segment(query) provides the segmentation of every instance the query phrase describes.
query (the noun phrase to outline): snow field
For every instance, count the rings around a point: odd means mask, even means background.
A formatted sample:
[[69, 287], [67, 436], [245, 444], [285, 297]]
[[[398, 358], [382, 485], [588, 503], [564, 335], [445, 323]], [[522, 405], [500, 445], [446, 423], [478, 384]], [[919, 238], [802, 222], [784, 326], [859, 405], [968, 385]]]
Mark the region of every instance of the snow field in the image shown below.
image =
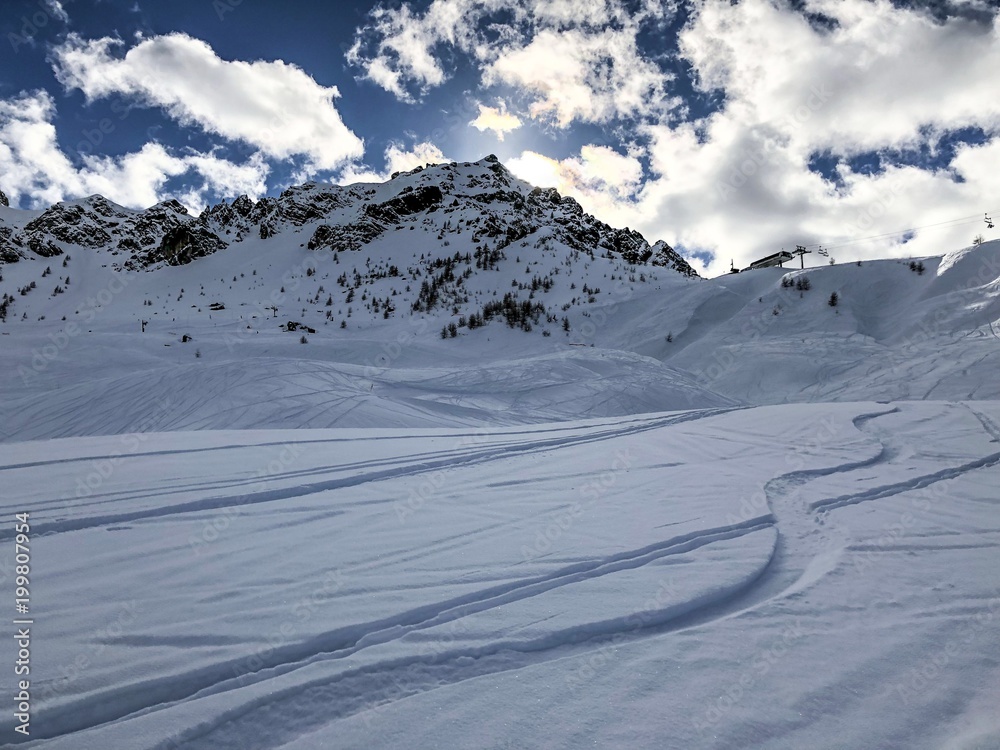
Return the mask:
[[[416, 747], [685, 745], [786, 747], [894, 743], [936, 748], [944, 739], [998, 731], [985, 693], [996, 680], [996, 583], [997, 402], [962, 403], [779, 405], [492, 429], [238, 431], [149, 434], [131, 451], [128, 435], [51, 441], [42, 459], [28, 442], [0, 447], [0, 476], [35, 523], [39, 610], [37, 726], [46, 747], [347, 747], [407, 742]], [[100, 471], [106, 474], [97, 490], [77, 497], [78, 479]]]

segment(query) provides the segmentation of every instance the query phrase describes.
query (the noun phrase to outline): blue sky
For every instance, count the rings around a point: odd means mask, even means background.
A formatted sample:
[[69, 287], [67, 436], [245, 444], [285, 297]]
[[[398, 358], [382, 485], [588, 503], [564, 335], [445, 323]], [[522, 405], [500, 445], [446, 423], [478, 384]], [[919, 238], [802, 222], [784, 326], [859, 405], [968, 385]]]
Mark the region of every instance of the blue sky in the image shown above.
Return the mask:
[[0, 18], [0, 188], [24, 209], [96, 192], [137, 208], [173, 196], [195, 209], [243, 193], [260, 197], [306, 179], [336, 182], [383, 179], [392, 171], [431, 161], [475, 159], [494, 152], [522, 178], [571, 193], [601, 219], [672, 243], [714, 273], [793, 244], [825, 245], [837, 259], [943, 252], [988, 230], [978, 217], [1000, 208], [1000, 23], [994, 3], [977, 0], [912, 4], [865, 0], [705, 0], [677, 3], [660, 0], [426, 0], [382, 4], [247, 0], [178, 0], [167, 4], [131, 0], [5, 0]]

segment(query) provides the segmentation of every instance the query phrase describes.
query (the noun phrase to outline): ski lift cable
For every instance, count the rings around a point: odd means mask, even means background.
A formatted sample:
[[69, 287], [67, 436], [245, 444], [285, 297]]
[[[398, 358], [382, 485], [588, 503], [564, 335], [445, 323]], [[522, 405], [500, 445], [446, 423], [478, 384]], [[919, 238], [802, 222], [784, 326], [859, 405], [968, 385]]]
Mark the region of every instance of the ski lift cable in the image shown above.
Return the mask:
[[949, 226], [957, 227], [964, 225], [977, 223], [982, 220], [977, 217], [976, 219], [969, 218], [955, 219], [953, 220], [899, 230], [876, 235], [848, 240], [843, 242], [827, 244], [819, 243], [807, 246], [810, 247], [817, 247], [822, 244], [824, 248], [828, 249], [841, 247], [867, 241], [894, 237], [913, 233], [920, 230], [934, 228]]
[[[924, 225], [871, 236], [854, 239], [836, 243], [816, 243], [805, 246], [812, 248], [817, 248], [821, 246], [826, 250], [833, 249], [868, 241], [879, 239], [884, 239], [909, 234], [920, 230], [948, 226], [958, 227], [964, 224], [980, 223], [984, 219], [977, 214], [975, 217], [963, 217], [933, 224]], [[985, 214], [997, 213], [1000, 211], [989, 211]]]
[[983, 220], [976, 217], [965, 217], [937, 223], [904, 229], [872, 236], [864, 237], [833, 244], [817, 243], [806, 247], [819, 247], [821, 244], [825, 249], [836, 248], [871, 240], [887, 238], [904, 235], [915, 232], [919, 230], [946, 226], [951, 225], [956, 227], [966, 224], [973, 224]]

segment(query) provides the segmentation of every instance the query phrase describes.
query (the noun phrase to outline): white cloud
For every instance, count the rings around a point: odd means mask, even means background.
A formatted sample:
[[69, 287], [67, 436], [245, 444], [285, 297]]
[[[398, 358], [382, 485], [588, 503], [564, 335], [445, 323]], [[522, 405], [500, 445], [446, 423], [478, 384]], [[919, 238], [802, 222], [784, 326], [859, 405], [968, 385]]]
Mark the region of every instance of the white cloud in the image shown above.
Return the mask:
[[[919, 143], [926, 125], [943, 129], [980, 125], [993, 129], [1000, 127], [1000, 101], [996, 96], [996, 72], [1000, 67], [1000, 25], [980, 26], [957, 17], [940, 24], [921, 11], [895, 7], [885, 0], [811, 0], [808, 8], [838, 22], [830, 33], [815, 29], [802, 15], [763, 0], [749, 0], [738, 5], [712, 0], [703, 4], [694, 22], [681, 34], [681, 51], [697, 71], [703, 87], [725, 91], [731, 114], [738, 113], [745, 125], [775, 126], [798, 148], [831, 148], [843, 154]], [[794, 127], [794, 112], [816, 100], [818, 91], [824, 100], [806, 127]]]
[[535, 185], [553, 187], [574, 195], [586, 194], [592, 202], [602, 196], [613, 201], [625, 200], [633, 196], [641, 183], [643, 175], [642, 164], [632, 155], [623, 155], [606, 146], [590, 144], [583, 147], [578, 158], [570, 158], [558, 161], [535, 152], [528, 151], [508, 162], [508, 166], [514, 174]]
[[[450, 41], [464, 46], [469, 36], [458, 32], [459, 27], [470, 23], [466, 17], [475, 4], [469, 0], [434, 0], [424, 16], [415, 15], [407, 4], [395, 9], [387, 9], [379, 5], [371, 13], [371, 24], [358, 34], [354, 44], [347, 54], [347, 60], [363, 69], [365, 77], [406, 102], [414, 100], [407, 88], [407, 84], [413, 84], [422, 92], [442, 84], [446, 79], [445, 71], [432, 50], [439, 42]], [[375, 49], [371, 54], [364, 50], [366, 40], [362, 37], [368, 37]]]
[[457, 67], [452, 58], [459, 52], [478, 68], [485, 86], [514, 86], [531, 101], [530, 115], [547, 118], [564, 128], [573, 121], [606, 122], [613, 118], [648, 114], [677, 104], [663, 95], [663, 84], [668, 78], [653, 61], [639, 52], [638, 35], [644, 27], [662, 22], [673, 10], [673, 3], [650, 0], [637, 9], [622, 0], [433, 0], [422, 14], [407, 4], [391, 10], [380, 6], [371, 14], [370, 23], [359, 30], [347, 59], [362, 70], [362, 75], [402, 100], [411, 101], [448, 80], [448, 71]]
[[667, 101], [664, 92], [665, 76], [656, 65], [644, 58], [637, 48], [635, 27], [622, 30], [605, 29], [598, 32], [542, 30], [525, 46], [504, 49], [483, 73], [485, 85], [504, 84], [519, 87], [534, 98], [529, 110], [532, 117], [551, 117], [559, 127], [567, 127], [575, 121], [592, 122], [607, 122], [615, 118], [641, 114], [647, 115]]
[[0, 101], [0, 172], [4, 189], [16, 205], [23, 197], [33, 207], [45, 207], [57, 201], [99, 193], [122, 205], [138, 208], [145, 207], [171, 196], [163, 190], [169, 179], [186, 175], [189, 185], [184, 196], [189, 208], [201, 210], [210, 194], [227, 196], [245, 192], [256, 199], [264, 193], [268, 166], [259, 155], [244, 164], [235, 164], [212, 154], [190, 150], [177, 154], [156, 143], [147, 143], [138, 151], [120, 157], [82, 156], [83, 166], [76, 166], [59, 146], [53, 120], [55, 116], [54, 102], [48, 92], [38, 91]]
[[[585, 207], [611, 223], [639, 228], [648, 237], [717, 254], [709, 273], [724, 273], [732, 258], [741, 267], [762, 255], [800, 243], [827, 245], [837, 260], [939, 253], [968, 243], [985, 226], [973, 218], [997, 206], [989, 197], [1000, 194], [1000, 102], [995, 95], [995, 71], [1000, 69], [1000, 17], [985, 24], [958, 17], [935, 21], [922, 11], [896, 7], [882, 0], [813, 0], [807, 7], [835, 21], [831, 30], [810, 24], [799, 12], [767, 0], [705, 0], [681, 34], [681, 50], [704, 88], [724, 95], [720, 111], [686, 124], [648, 118], [631, 136], [645, 145], [616, 167], [595, 159], [593, 147], [585, 147], [577, 157], [557, 162], [532, 152], [511, 163], [517, 173], [546, 179], [560, 189], [578, 195]], [[935, 169], [900, 163], [899, 153], [908, 150], [934, 151], [942, 136], [964, 127], [980, 128], [986, 135], [986, 144], [959, 146], [950, 162]], [[841, 161], [836, 181], [828, 181], [809, 167], [816, 155], [845, 157], [872, 152], [882, 154], [884, 167], [873, 174], [854, 171]], [[903, 245], [902, 234], [874, 240], [856, 241], [914, 227], [928, 227]], [[586, 175], [622, 175], [622, 184], [595, 182]], [[936, 228], [926, 226], [971, 215], [972, 223]], [[635, 184], [635, 171], [643, 162], [649, 165]]]
[[421, 142], [408, 149], [398, 143], [391, 143], [384, 152], [385, 164], [385, 171], [379, 172], [364, 165], [353, 164], [343, 170], [338, 182], [343, 185], [361, 182], [386, 182], [394, 172], [410, 171], [416, 167], [453, 161], [444, 155], [440, 148], [429, 142]]
[[[517, 176], [533, 185], [557, 188], [562, 194], [576, 197], [588, 212], [616, 226], [637, 227], [642, 221], [641, 207], [636, 192], [642, 184], [643, 174], [642, 164], [633, 154], [623, 155], [606, 146], [590, 144], [583, 147], [579, 156], [558, 161], [533, 151], [527, 151], [517, 158], [508, 161], [507, 166]], [[659, 235], [651, 235], [650, 241], [657, 239]]]
[[412, 149], [406, 149], [399, 144], [393, 143], [386, 150], [385, 154], [387, 171], [391, 173], [399, 171], [408, 171], [420, 166], [449, 162], [450, 161], [437, 146], [428, 142], [423, 142], [414, 145]]
[[43, 0], [43, 4], [49, 14], [53, 17], [65, 23], [69, 22], [69, 16], [60, 0]]
[[306, 159], [305, 171], [334, 170], [363, 155], [363, 142], [345, 126], [333, 102], [340, 94], [335, 87], [323, 87], [301, 69], [281, 61], [224, 61], [204, 42], [180, 33], [143, 39], [118, 59], [111, 51], [124, 43], [110, 38], [86, 41], [73, 34], [52, 52], [57, 77], [67, 89], [80, 89], [89, 101], [117, 94], [137, 99], [145, 105], [159, 107], [183, 125], [196, 125], [208, 132], [251, 145], [269, 157], [280, 159], [302, 156]]
[[477, 128], [481, 132], [492, 131], [499, 141], [503, 141], [506, 133], [514, 131], [522, 126], [522, 121], [517, 116], [507, 112], [506, 105], [501, 102], [500, 106], [495, 108], [480, 104], [478, 105], [479, 111], [477, 118], [470, 122], [470, 126]]

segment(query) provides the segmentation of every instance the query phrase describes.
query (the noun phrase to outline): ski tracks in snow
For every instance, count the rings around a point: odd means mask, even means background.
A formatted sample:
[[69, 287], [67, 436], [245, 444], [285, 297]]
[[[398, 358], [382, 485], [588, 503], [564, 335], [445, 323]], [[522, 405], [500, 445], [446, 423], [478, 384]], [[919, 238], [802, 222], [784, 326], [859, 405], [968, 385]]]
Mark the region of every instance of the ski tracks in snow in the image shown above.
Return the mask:
[[[165, 709], [180, 709], [197, 700], [217, 705], [213, 718], [202, 717], [175, 739], [188, 749], [281, 745], [335, 720], [366, 713], [418, 693], [480, 677], [586, 653], [615, 633], [626, 641], [711, 625], [716, 620], [738, 617], [801, 591], [837, 568], [850, 541], [844, 529], [832, 523], [828, 513], [845, 506], [883, 499], [1000, 463], [1000, 452], [914, 477], [848, 494], [812, 499], [824, 480], [905, 460], [898, 442], [875, 427], [881, 418], [900, 413], [903, 406], [855, 416], [854, 428], [872, 437], [872, 455], [832, 466], [794, 470], [771, 478], [764, 486], [769, 514], [676, 536], [642, 548], [600, 558], [578, 561], [539, 576], [515, 580], [457, 597], [423, 605], [381, 620], [348, 626], [274, 649], [256, 670], [234, 677], [234, 668], [245, 661], [219, 663], [197, 672], [164, 677], [63, 704], [43, 716], [46, 736], [55, 737], [146, 717]], [[777, 532], [769, 560], [743, 578], [644, 620], [640, 627], [628, 627], [625, 614], [595, 623], [554, 630], [539, 638], [500, 637], [479, 644], [452, 642], [431, 655], [410, 653], [398, 646], [403, 640], [470, 617], [626, 571], [635, 571], [677, 555], [770, 529]], [[719, 409], [640, 420], [621, 428], [604, 425], [584, 434], [542, 438], [424, 457], [408, 465], [240, 496], [240, 504], [271, 502], [386, 479], [617, 438], [734, 411]], [[163, 515], [198, 511], [234, 503], [233, 496], [220, 496], [158, 510]], [[965, 405], [994, 440], [1000, 441], [1000, 427], [978, 409]], [[77, 529], [131, 519], [125, 514], [75, 521]], [[70, 531], [74, 521], [49, 524], [53, 532]], [[296, 716], [294, 723], [277, 719], [290, 714]]]
[[[399, 466], [399, 459], [318, 468], [303, 472], [273, 476], [269, 479], [303, 479], [306, 474], [324, 475], [334, 472], [345, 476], [282, 487], [237, 494], [216, 495], [171, 505], [161, 505], [143, 510], [38, 522], [32, 527], [35, 534], [61, 533], [183, 514], [288, 500], [380, 481], [425, 474], [433, 471], [468, 467], [514, 456], [538, 453], [628, 436], [711, 416], [720, 415], [746, 407], [734, 407], [693, 412], [643, 420], [625, 427], [615, 427], [573, 436], [564, 436], [497, 445], [482, 449], [452, 449], [431, 454], [417, 454], [418, 460]], [[16, 464], [0, 467], [0, 471], [18, 468], [41, 466], [43, 461], [27, 464]], [[14, 531], [0, 528], [0, 542], [13, 538]], [[234, 484], [260, 485], [260, 478], [248, 478]], [[362, 471], [379, 462], [389, 467], [374, 471]], [[158, 494], [172, 494], [174, 489], [159, 493], [145, 493], [140, 497], [152, 497]], [[116, 504], [137, 497], [115, 497]], [[182, 453], [200, 453], [209, 448]], [[65, 507], [62, 500], [57, 507]], [[95, 459], [72, 459], [82, 461]]]

